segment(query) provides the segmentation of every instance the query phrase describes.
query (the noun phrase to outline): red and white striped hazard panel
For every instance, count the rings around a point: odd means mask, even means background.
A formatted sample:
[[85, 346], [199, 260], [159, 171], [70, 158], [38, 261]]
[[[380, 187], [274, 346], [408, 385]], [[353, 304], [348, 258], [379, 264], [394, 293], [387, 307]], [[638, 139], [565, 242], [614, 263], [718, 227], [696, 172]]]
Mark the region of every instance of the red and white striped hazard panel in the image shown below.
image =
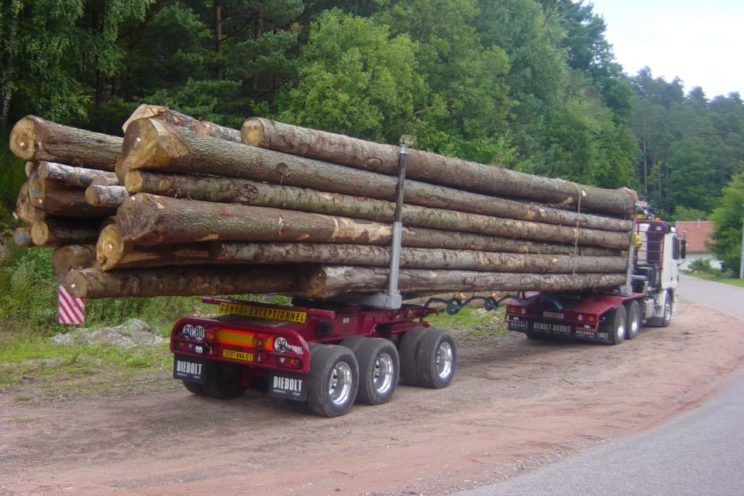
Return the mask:
[[71, 296], [64, 287], [60, 285], [58, 291], [58, 308], [59, 324], [75, 325], [80, 325], [84, 324], [85, 314], [85, 301], [81, 298], [76, 298]]

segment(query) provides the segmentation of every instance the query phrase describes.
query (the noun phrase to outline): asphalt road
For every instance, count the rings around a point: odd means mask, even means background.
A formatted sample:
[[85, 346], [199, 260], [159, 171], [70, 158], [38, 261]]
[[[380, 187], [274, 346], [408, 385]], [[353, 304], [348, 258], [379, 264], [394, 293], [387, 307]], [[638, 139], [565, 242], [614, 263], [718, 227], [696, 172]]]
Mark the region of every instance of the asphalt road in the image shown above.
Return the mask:
[[[545, 495], [558, 496], [621, 495], [644, 496], [741, 496], [744, 492], [744, 374], [736, 375], [725, 390], [700, 408], [681, 416], [662, 427], [632, 438], [622, 440], [510, 480], [473, 490], [459, 493], [459, 496], [538, 496]], [[744, 288], [689, 277], [681, 276], [680, 287], [681, 302], [695, 302], [744, 319]]]

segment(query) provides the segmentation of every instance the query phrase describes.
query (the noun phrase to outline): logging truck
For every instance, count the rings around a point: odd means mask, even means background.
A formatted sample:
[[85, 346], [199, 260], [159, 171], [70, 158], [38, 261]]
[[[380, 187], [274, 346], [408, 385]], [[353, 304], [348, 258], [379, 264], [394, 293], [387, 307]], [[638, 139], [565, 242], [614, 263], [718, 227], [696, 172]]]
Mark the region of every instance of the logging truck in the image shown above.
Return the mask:
[[[346, 301], [294, 300], [291, 306], [264, 304], [233, 299], [205, 297], [204, 302], [218, 305], [220, 317], [184, 317], [174, 325], [171, 336], [171, 350], [174, 354], [174, 375], [191, 393], [225, 399], [240, 396], [249, 385], [263, 385], [271, 396], [303, 402], [317, 415], [332, 417], [346, 413], [355, 401], [373, 405], [390, 401], [398, 383], [429, 388], [442, 388], [449, 385], [455, 374], [457, 353], [454, 337], [448, 332], [431, 327], [423, 318], [439, 311], [429, 305], [406, 305], [387, 294], [375, 301], [370, 297], [348, 297]], [[638, 220], [633, 245], [629, 247], [629, 268], [625, 285], [611, 290], [576, 292], [522, 293], [508, 301], [505, 317], [509, 330], [525, 333], [531, 339], [554, 337], [601, 342], [614, 345], [637, 336], [642, 325], [669, 326], [677, 299], [678, 265], [684, 259], [685, 245], [671, 225], [661, 220]], [[486, 308], [493, 309], [498, 302], [486, 297]]]

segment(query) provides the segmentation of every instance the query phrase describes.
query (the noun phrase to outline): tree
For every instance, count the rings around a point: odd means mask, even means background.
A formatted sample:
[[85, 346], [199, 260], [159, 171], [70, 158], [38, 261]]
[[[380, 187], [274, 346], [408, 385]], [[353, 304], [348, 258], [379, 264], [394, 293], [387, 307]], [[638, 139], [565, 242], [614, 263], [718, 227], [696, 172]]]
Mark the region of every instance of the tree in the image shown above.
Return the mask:
[[[744, 172], [740, 172], [733, 177], [723, 190], [723, 195], [720, 202], [711, 215], [711, 219], [716, 227], [713, 236], [715, 243], [710, 247], [712, 252], [722, 261], [724, 270], [728, 270], [737, 274], [740, 266], [741, 255], [742, 225], [744, 221]], [[739, 164], [740, 168], [744, 168], [744, 164]]]
[[374, 140], [396, 143], [401, 134], [410, 132], [414, 119], [414, 111], [420, 99], [426, 96], [428, 89], [416, 71], [415, 46], [407, 35], [391, 36], [387, 27], [366, 19], [347, 14], [339, 10], [331, 10], [323, 14], [311, 25], [308, 42], [303, 48], [300, 57], [299, 84], [287, 92], [283, 98], [280, 119], [289, 122]]

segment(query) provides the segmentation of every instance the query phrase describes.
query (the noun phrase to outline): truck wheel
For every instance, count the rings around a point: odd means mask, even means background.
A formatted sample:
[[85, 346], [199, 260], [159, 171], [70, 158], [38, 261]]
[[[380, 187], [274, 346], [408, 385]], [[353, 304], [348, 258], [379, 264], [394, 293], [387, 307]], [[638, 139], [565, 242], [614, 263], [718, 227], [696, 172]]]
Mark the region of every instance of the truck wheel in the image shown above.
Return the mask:
[[625, 308], [622, 304], [610, 315], [605, 325], [606, 332], [608, 333], [608, 343], [612, 345], [616, 345], [621, 343], [625, 339], [627, 326], [627, 313]]
[[394, 393], [398, 382], [400, 363], [398, 351], [391, 341], [381, 338], [362, 339], [358, 347], [356, 354], [359, 364], [360, 375], [359, 388], [357, 398], [360, 402], [372, 405], [376, 405], [388, 402]]
[[666, 294], [663, 310], [663, 314], [662, 317], [649, 318], [647, 322], [649, 326], [658, 327], [668, 327], [671, 323], [673, 307], [672, 309], [672, 296], [668, 291]]
[[224, 363], [215, 363], [211, 362], [207, 364], [206, 374], [206, 381], [202, 386], [204, 393], [208, 396], [219, 399], [231, 399], [239, 397], [245, 391], [246, 387], [242, 385], [242, 368], [236, 365]]
[[633, 339], [639, 334], [641, 325], [641, 319], [640, 306], [638, 301], [633, 301], [628, 303], [627, 310], [627, 339]]
[[206, 395], [202, 384], [195, 383], [184, 381], [182, 382], [185, 388], [192, 394], [202, 396]]
[[308, 378], [308, 406], [311, 411], [319, 416], [334, 417], [344, 414], [350, 409], [356, 398], [359, 385], [359, 366], [353, 352], [346, 347], [335, 345], [324, 345], [314, 347], [311, 357], [310, 372]]
[[456, 347], [454, 337], [449, 333], [440, 330], [432, 329], [422, 337], [416, 353], [417, 375], [419, 385], [426, 388], [439, 389], [448, 386], [454, 377], [456, 365]]
[[417, 374], [417, 367], [416, 356], [419, 343], [426, 332], [429, 332], [429, 328], [412, 328], [404, 333], [399, 346], [400, 366], [400, 381], [404, 384], [410, 386], [419, 386]]

